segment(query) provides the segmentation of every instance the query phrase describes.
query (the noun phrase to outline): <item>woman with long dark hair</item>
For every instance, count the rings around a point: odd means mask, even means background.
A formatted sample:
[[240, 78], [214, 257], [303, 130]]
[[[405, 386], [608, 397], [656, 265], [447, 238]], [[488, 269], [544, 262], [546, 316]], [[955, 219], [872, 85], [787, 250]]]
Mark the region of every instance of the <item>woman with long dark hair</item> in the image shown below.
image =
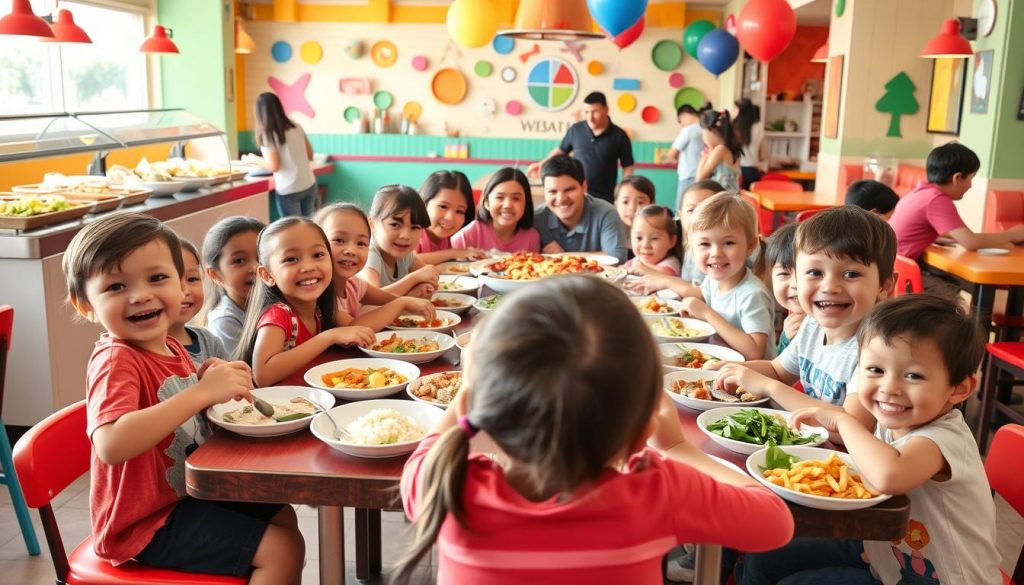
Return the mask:
[[743, 148], [743, 152], [740, 158], [740, 169], [743, 187], [748, 188], [754, 182], [760, 179], [762, 173], [760, 169], [760, 148], [763, 137], [760, 108], [752, 103], [749, 98], [743, 98], [735, 102], [736, 110], [733, 126], [740, 144]]
[[252, 162], [274, 173], [277, 208], [281, 217], [292, 216], [309, 216], [313, 213], [316, 197], [317, 184], [310, 163], [314, 151], [303, 129], [286, 116], [279, 98], [274, 93], [264, 92], [258, 96], [255, 104], [256, 142], [263, 156], [245, 155], [243, 161]]

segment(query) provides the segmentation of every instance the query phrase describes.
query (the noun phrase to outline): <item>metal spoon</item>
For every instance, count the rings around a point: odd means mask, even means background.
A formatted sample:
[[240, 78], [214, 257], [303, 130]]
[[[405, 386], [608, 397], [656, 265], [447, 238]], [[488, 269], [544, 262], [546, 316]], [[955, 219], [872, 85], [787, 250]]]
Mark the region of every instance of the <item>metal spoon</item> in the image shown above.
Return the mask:
[[324, 409], [314, 402], [311, 402], [319, 413], [323, 413], [329, 421], [334, 429], [335, 433], [334, 436], [336, 440], [340, 440], [348, 442], [353, 442], [351, 433], [339, 425], [327, 410]]
[[269, 418], [273, 418], [274, 414], [274, 407], [269, 403], [259, 397], [253, 396], [253, 404], [257, 411], [263, 415]]

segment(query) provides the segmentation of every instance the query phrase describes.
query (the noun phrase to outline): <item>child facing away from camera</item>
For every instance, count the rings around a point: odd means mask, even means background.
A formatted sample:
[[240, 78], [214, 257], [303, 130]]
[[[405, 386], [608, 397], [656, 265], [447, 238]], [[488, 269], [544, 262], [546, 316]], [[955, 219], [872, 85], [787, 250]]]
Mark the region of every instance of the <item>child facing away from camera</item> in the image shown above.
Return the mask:
[[209, 358], [216, 358], [229, 361], [230, 356], [219, 337], [204, 328], [188, 324], [203, 307], [204, 299], [204, 291], [200, 260], [198, 251], [190, 241], [179, 238], [183, 263], [182, 283], [183, 287], [183, 298], [179, 315], [171, 324], [168, 334], [178, 340], [187, 351], [196, 368], [200, 368]]
[[329, 241], [320, 227], [310, 219], [293, 216], [277, 220], [262, 231], [257, 243], [259, 265], [257, 273], [260, 281], [255, 290], [236, 355], [241, 360], [251, 365], [253, 380], [258, 386], [270, 386], [295, 373], [332, 345], [372, 345], [375, 341], [374, 331], [364, 326], [335, 326], [336, 298], [333, 284], [334, 270]]
[[[333, 284], [337, 300], [336, 323], [341, 326], [357, 325], [380, 331], [404, 312], [422, 315], [429, 322], [435, 318], [434, 307], [430, 300], [406, 296], [400, 297], [368, 284], [356, 275], [366, 264], [371, 237], [368, 217], [357, 205], [350, 203], [334, 203], [317, 211], [314, 220], [323, 230], [329, 241], [333, 260]], [[376, 307], [361, 313], [360, 309], [363, 304]]]
[[633, 274], [667, 274], [678, 278], [682, 260], [682, 251], [681, 238], [678, 232], [679, 225], [668, 208], [656, 205], [648, 205], [637, 212], [632, 223], [631, 232], [632, 250], [635, 257], [625, 263], [623, 267]]
[[369, 215], [371, 222], [371, 243], [366, 264], [358, 274], [362, 280], [397, 296], [412, 296], [429, 299], [437, 289], [439, 272], [436, 267], [420, 260], [414, 252], [422, 236], [422, 231], [430, 227], [431, 221], [425, 205], [416, 191], [404, 185], [390, 185], [379, 188], [374, 196]]
[[735, 195], [739, 195], [739, 160], [743, 153], [743, 148], [734, 130], [728, 110], [717, 111], [708, 109], [701, 112], [699, 120], [702, 137], [706, 147], [700, 158], [695, 176], [698, 181], [708, 179], [718, 182], [727, 191]]
[[169, 335], [170, 326], [178, 317], [184, 297], [182, 282], [183, 264], [178, 236], [155, 218], [142, 213], [117, 213], [86, 224], [69, 245], [62, 261], [71, 304], [80, 316], [105, 328], [90, 357], [87, 375], [87, 433], [92, 444], [90, 511], [95, 554], [116, 566], [133, 560], [148, 566], [190, 572], [245, 576], [254, 584], [300, 583], [305, 547], [291, 506], [195, 500], [185, 495], [184, 470], [186, 456], [207, 438], [211, 430], [203, 414], [207, 407], [237, 398], [251, 399], [252, 379], [245, 363], [210, 359], [197, 370], [181, 343]]
[[928, 294], [915, 294], [880, 303], [865, 320], [857, 335], [860, 350], [855, 399], [871, 416], [867, 425], [855, 414], [829, 407], [813, 407], [793, 412], [792, 425], [817, 424], [839, 434], [864, 481], [883, 494], [906, 494], [910, 500], [910, 521], [906, 537], [892, 541], [841, 541], [825, 539], [797, 539], [779, 550], [747, 556], [738, 571], [741, 585], [840, 583], [855, 585], [896, 585], [909, 583], [1002, 584], [996, 545], [995, 508], [978, 448], [960, 410], [954, 408], [968, 399], [977, 386], [976, 372], [984, 354], [985, 338], [975, 320], [954, 303]]
[[[745, 550], [765, 550], [788, 542], [793, 532], [793, 518], [784, 503], [749, 477], [721, 466], [684, 439], [675, 406], [662, 391], [659, 352], [645, 324], [627, 297], [611, 284], [581, 275], [547, 279], [509, 297], [477, 327], [465, 364], [465, 381], [456, 399], [406, 463], [401, 485], [405, 511], [418, 527], [409, 555], [398, 565], [399, 579], [407, 579], [418, 561], [437, 544], [439, 582], [469, 584], [662, 583], [661, 560], [667, 550], [681, 542], [717, 543]], [[474, 451], [471, 438], [482, 430], [504, 453], [494, 458]], [[758, 526], [759, 530], [736, 530], [737, 523]], [[715, 510], [715, 514], [694, 514], [692, 510]]]
[[485, 256], [484, 252], [477, 248], [468, 248], [454, 245], [451, 238], [464, 227], [476, 213], [472, 188], [468, 179], [462, 172], [440, 170], [429, 175], [420, 188], [419, 193], [427, 209], [430, 225], [422, 231], [415, 251], [418, 259], [427, 264], [433, 264], [462, 259], [479, 259]]
[[650, 180], [643, 176], [633, 174], [622, 179], [616, 187], [614, 197], [614, 205], [621, 221], [628, 229], [632, 228], [634, 218], [638, 210], [656, 202], [655, 186]]
[[[848, 400], [847, 385], [854, 378], [857, 356], [857, 329], [876, 304], [887, 297], [892, 289], [896, 241], [892, 228], [878, 216], [855, 206], [844, 206], [822, 211], [797, 226], [795, 250], [795, 277], [800, 306], [806, 315], [795, 337], [787, 348], [776, 359], [723, 364], [715, 385], [728, 390], [741, 386], [751, 394], [770, 397], [787, 410], [829, 404], [838, 407]], [[803, 392], [791, 387], [798, 381], [802, 384]]]
[[797, 224], [789, 223], [775, 230], [767, 240], [764, 256], [764, 266], [762, 271], [767, 271], [770, 276], [773, 293], [777, 303], [787, 311], [777, 346], [777, 353], [781, 354], [796, 335], [806, 315], [801, 306], [796, 286], [795, 265], [795, 240]]
[[887, 185], [878, 181], [865, 179], [852, 182], [847, 189], [844, 200], [844, 205], [855, 205], [878, 215], [886, 221], [890, 219], [899, 200], [899, 196]]
[[209, 229], [203, 243], [203, 263], [210, 282], [210, 308], [206, 315], [206, 326], [220, 338], [228, 352], [233, 353], [236, 349], [245, 319], [250, 293], [256, 279], [257, 255], [256, 243], [259, 232], [265, 227], [264, 223], [254, 218], [242, 216], [232, 216], [220, 220]]
[[540, 253], [540, 235], [534, 227], [534, 212], [529, 182], [525, 174], [516, 168], [504, 167], [495, 172], [484, 187], [481, 203], [477, 210], [475, 220], [452, 237], [452, 246], [456, 248], [473, 248], [483, 250], [496, 250], [513, 253], [523, 251]]

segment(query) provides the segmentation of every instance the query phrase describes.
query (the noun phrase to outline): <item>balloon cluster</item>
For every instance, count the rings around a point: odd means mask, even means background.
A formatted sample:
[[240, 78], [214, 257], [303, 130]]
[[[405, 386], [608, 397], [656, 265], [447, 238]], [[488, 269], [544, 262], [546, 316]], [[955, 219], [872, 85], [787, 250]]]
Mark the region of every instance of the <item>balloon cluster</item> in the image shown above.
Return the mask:
[[698, 20], [693, 22], [685, 28], [682, 37], [684, 50], [693, 57], [697, 59], [705, 69], [717, 76], [733, 65], [739, 54], [739, 44], [734, 36], [722, 29], [716, 28], [714, 24], [706, 20]]
[[607, 34], [615, 45], [621, 49], [628, 47], [640, 37], [644, 29], [646, 21], [644, 14], [647, 6], [647, 0], [587, 0], [588, 8], [592, 17]]
[[706, 20], [695, 21], [686, 27], [682, 36], [684, 50], [701, 63], [704, 68], [717, 76], [734, 64], [739, 55], [740, 46], [752, 56], [766, 63], [785, 50], [795, 35], [796, 29], [796, 20], [794, 11], [785, 0], [750, 0], [741, 10], [735, 20], [736, 36], [724, 29], [717, 29], [714, 24]]

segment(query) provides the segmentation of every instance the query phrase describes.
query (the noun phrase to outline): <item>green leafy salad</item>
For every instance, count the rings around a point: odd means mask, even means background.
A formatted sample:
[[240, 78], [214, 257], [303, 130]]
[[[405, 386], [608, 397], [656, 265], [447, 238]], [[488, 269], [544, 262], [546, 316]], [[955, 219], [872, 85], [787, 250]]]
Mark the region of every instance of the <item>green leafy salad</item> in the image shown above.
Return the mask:
[[726, 438], [747, 443], [763, 445], [769, 444], [782, 445], [802, 445], [814, 442], [820, 438], [819, 434], [804, 435], [789, 429], [785, 422], [776, 416], [753, 409], [743, 409], [707, 425], [707, 430]]

